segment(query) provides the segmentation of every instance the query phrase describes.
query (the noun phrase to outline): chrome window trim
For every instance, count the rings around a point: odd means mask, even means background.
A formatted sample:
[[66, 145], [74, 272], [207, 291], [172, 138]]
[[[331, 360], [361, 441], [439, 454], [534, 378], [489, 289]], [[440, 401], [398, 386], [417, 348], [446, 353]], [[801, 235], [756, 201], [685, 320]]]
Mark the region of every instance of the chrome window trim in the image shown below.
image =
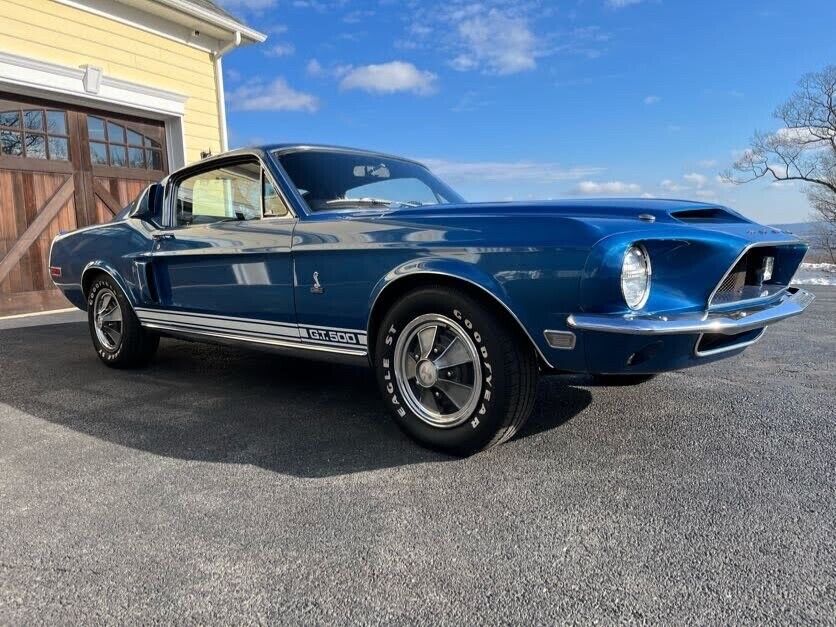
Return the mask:
[[698, 348], [701, 341], [705, 334], [700, 334], [694, 346], [693, 355], [698, 358], [706, 357], [732, 351], [743, 349], [756, 343], [765, 335], [767, 327], [763, 327], [755, 338], [730, 345], [704, 351], [699, 351]]
[[175, 225], [176, 217], [174, 207], [174, 191], [177, 185], [183, 180], [202, 173], [222, 168], [227, 164], [253, 159], [260, 165], [262, 176], [266, 173], [288, 211], [287, 215], [266, 217], [263, 214], [263, 197], [262, 202], [262, 215], [258, 220], [276, 220], [289, 221], [298, 220], [298, 216], [293, 206], [288, 200], [281, 186], [278, 185], [264, 158], [258, 152], [248, 151], [244, 152], [237, 152], [233, 155], [216, 157], [205, 160], [172, 173], [165, 181], [164, 189], [163, 214], [163, 220], [164, 225], [159, 232], [168, 232], [174, 230], [191, 227], [193, 225]]
[[[707, 307], [711, 307], [714, 299], [720, 287], [733, 270], [741, 259], [751, 250], [756, 248], [774, 246], [792, 246], [797, 244], [798, 242], [784, 240], [782, 241], [768, 241], [751, 243], [745, 246], [716, 285], [714, 289], [711, 293], [707, 301]], [[759, 300], [759, 298], [755, 298], [729, 302], [722, 305], [744, 305], [751, 302]], [[789, 284], [771, 296], [775, 297], [788, 290]]]
[[348, 147], [330, 146], [307, 144], [298, 144], [300, 145], [286, 146], [272, 149], [267, 151], [276, 158], [283, 155], [298, 152], [337, 152], [355, 155], [364, 155], [372, 157], [395, 160], [416, 165], [421, 167], [426, 170], [430, 170], [426, 165], [418, 161], [401, 156], [370, 150], [366, 150]]

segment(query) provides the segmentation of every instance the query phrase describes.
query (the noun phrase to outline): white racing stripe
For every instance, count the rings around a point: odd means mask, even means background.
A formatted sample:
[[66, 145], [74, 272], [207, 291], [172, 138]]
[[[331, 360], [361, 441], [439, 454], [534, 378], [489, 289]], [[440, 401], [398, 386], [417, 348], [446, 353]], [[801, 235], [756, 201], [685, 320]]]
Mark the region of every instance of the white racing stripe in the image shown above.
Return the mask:
[[144, 308], [136, 308], [135, 312], [143, 326], [165, 327], [171, 330], [224, 333], [257, 340], [279, 340], [286, 342], [348, 348], [363, 349], [367, 346], [367, 338], [365, 330], [351, 329], [313, 325], [302, 325], [264, 320], [207, 314]]

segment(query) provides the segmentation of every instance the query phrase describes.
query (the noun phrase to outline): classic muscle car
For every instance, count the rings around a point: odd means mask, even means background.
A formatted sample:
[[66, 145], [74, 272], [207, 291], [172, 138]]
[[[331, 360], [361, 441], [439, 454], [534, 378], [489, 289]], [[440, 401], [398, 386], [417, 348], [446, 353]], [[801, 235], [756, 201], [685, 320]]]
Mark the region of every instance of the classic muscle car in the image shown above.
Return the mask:
[[394, 418], [407, 433], [425, 445], [466, 454], [506, 441], [518, 431], [532, 410], [538, 374], [569, 372], [638, 377], [708, 363], [738, 354], [761, 338], [767, 325], [803, 312], [814, 296], [789, 284], [806, 251], [806, 245], [783, 231], [758, 225], [727, 207], [686, 201], [633, 199], [516, 203], [468, 203], [418, 162], [373, 152], [323, 146], [275, 145], [233, 151], [184, 168], [148, 188], [114, 221], [61, 235], [53, 243], [50, 263], [53, 280], [74, 305], [87, 311], [93, 346], [105, 365], [124, 368], [146, 364], [164, 336], [266, 347], [287, 353], [371, 365]]

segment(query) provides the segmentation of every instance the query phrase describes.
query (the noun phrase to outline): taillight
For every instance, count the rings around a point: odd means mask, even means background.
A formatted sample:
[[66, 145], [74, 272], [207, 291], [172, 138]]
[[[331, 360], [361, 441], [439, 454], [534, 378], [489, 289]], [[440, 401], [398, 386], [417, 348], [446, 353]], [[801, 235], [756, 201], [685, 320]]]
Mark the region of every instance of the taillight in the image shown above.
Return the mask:
[[52, 278], [60, 278], [62, 275], [62, 271], [61, 267], [54, 266], [50, 266], [50, 274]]

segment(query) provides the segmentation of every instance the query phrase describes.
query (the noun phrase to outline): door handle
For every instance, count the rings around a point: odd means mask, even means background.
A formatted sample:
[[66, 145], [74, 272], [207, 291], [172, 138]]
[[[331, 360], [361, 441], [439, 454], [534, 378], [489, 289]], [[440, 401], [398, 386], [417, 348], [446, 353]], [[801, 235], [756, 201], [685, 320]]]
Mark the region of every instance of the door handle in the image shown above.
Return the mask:
[[169, 233], [155, 233], [152, 237], [155, 242], [160, 242], [166, 240], [172, 240], [176, 239], [174, 234]]

